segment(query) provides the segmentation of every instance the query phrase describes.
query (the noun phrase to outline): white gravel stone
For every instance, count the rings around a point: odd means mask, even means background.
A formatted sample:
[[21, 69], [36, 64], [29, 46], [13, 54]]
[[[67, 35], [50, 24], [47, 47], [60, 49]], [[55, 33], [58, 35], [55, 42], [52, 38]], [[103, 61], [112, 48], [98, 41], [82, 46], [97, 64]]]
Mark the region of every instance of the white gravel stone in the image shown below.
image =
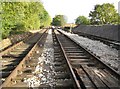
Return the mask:
[[118, 58], [118, 50], [107, 45], [99, 41], [88, 39], [90, 38], [84, 38], [86, 37], [79, 36], [76, 34], [74, 34], [68, 33], [64, 31], [59, 29], [60, 31], [67, 35], [72, 39], [77, 42], [82, 46], [86, 48], [96, 55], [100, 57], [101, 61], [105, 62], [106, 63], [112, 67], [115, 68], [119, 69], [118, 68], [120, 62]]
[[25, 82], [27, 82], [28, 86], [31, 87], [37, 87], [41, 85], [42, 84], [47, 84], [51, 86], [52, 86], [53, 78], [52, 79], [52, 74], [53, 70], [52, 72], [53, 68], [52, 70], [53, 66], [52, 68], [54, 56], [53, 42], [52, 39], [52, 30], [50, 29], [48, 33], [48, 35], [46, 41], [44, 45], [44, 47], [43, 51], [41, 55], [38, 59], [39, 61], [37, 65], [36, 64], [36, 68], [34, 72], [33, 73], [34, 76], [30, 77], [32, 78], [25, 79], [24, 83]]

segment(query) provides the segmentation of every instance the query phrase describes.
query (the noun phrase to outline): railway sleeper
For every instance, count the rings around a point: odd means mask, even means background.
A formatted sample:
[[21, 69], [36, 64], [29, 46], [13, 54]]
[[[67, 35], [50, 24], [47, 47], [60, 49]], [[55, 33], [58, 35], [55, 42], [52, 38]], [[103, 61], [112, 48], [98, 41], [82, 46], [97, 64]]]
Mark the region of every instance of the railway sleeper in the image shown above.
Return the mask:
[[54, 79], [70, 79], [71, 78], [69, 74], [70, 73], [58, 72], [60, 73], [56, 73], [54, 77]]
[[[118, 86], [115, 81], [111, 81], [111, 80], [109, 80], [110, 78], [108, 79], [109, 74], [105, 77], [105, 75], [97, 69], [94, 69], [86, 66], [86, 65], [82, 65], [82, 68], [84, 70], [84, 72], [86, 72], [87, 75], [87, 74], [91, 81], [92, 81], [92, 83], [94, 83], [95, 86], [99, 88], [106, 87], [106, 89], [108, 88], [115, 88], [118, 87]], [[105, 80], [102, 80], [105, 79]], [[104, 77], [105, 77], [105, 78]]]
[[75, 50], [77, 51], [73, 50], [75, 51], [68, 50], [70, 51], [66, 51], [66, 53], [85, 53], [83, 51]]
[[65, 64], [64, 60], [63, 62], [58, 62], [58, 61], [53, 64], [56, 68], [56, 66], [61, 66], [65, 65]]
[[69, 56], [73, 56], [71, 55], [78, 56], [80, 55], [83, 56], [85, 55], [85, 53], [65, 53]]
[[9, 76], [11, 72], [12, 71], [5, 71], [7, 72], [1, 71], [0, 74], [2, 78], [5, 78]]
[[10, 62], [19, 62], [23, 59], [20, 58], [16, 58], [18, 59], [11, 60]]
[[[79, 51], [80, 49], [79, 48], [69, 49], [68, 48], [64, 48], [65, 51]], [[64, 45], [64, 44], [63, 43], [63, 45]], [[81, 49], [81, 51], [82, 51], [82, 50]]]
[[54, 70], [56, 72], [60, 72], [58, 71], [62, 72], [65, 72], [66, 70], [66, 68], [64, 67], [55, 67]]
[[76, 69], [78, 76], [79, 81], [82, 87], [84, 87], [86, 89], [95, 89], [94, 83], [93, 85], [91, 81], [92, 80], [90, 80], [84, 71], [79, 67], [80, 68], [76, 68]]
[[64, 62], [64, 58], [61, 58], [57, 57], [59, 58], [54, 58], [54, 62], [62, 62], [63, 63]]
[[7, 54], [12, 55], [26, 55], [28, 51], [20, 51], [18, 52], [12, 51]]
[[[6, 67], [15, 66], [16, 66], [20, 63], [18, 62], [12, 62], [12, 63], [5, 65]], [[2, 67], [4, 68], [4, 66]]]
[[60, 87], [73, 87], [73, 81], [70, 79], [56, 79], [55, 82], [55, 86], [59, 88]]
[[74, 56], [67, 56], [71, 59], [89, 59], [89, 57], [84, 55], [82, 56], [83, 55], [76, 56], [72, 55]]
[[2, 72], [7, 71], [13, 71], [11, 70], [15, 69], [16, 66], [9, 66], [5, 67], [2, 67], [1, 71], [4, 71]]

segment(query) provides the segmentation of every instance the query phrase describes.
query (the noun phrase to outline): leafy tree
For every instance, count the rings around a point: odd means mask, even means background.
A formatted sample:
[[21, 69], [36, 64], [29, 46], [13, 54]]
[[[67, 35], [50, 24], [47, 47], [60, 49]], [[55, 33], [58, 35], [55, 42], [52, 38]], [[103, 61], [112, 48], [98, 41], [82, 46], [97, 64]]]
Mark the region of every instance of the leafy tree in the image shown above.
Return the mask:
[[119, 16], [116, 10], [115, 9], [114, 5], [109, 3], [105, 3], [101, 5], [97, 4], [99, 5], [95, 5], [95, 7], [93, 11], [90, 11], [89, 16], [91, 19], [90, 18], [91, 24], [117, 24], [118, 22], [118, 16]]
[[15, 4], [14, 4], [10, 2], [5, 2], [1, 3], [1, 5], [2, 9], [0, 14], [2, 25], [2, 29], [1, 27], [2, 32], [2, 36], [5, 37], [9, 36], [9, 34], [12, 29], [13, 27], [14, 29], [14, 26], [18, 20], [19, 19], [16, 19], [17, 14], [16, 16], [17, 11], [16, 13], [14, 12], [18, 9], [16, 8], [15, 10]]
[[53, 18], [52, 25], [57, 26], [64, 26], [66, 24], [66, 20], [64, 15], [57, 15]]
[[41, 27], [45, 27], [50, 25], [51, 23], [51, 19], [48, 13], [44, 8], [43, 10], [39, 15], [41, 26]]
[[39, 29], [43, 24], [43, 26], [47, 26], [50, 25], [51, 21], [51, 19], [49, 15], [45, 9], [44, 8], [44, 7], [41, 2], [0, 2], [0, 19], [1, 25], [2, 25], [0, 30], [1, 30], [0, 32], [2, 32], [2, 37], [5, 38], [9, 36], [10, 34], [22, 32], [27, 31], [33, 29]]
[[81, 16], [77, 17], [77, 18], [75, 22], [78, 26], [78, 24], [86, 25], [90, 24], [89, 18], [88, 20], [85, 16]]

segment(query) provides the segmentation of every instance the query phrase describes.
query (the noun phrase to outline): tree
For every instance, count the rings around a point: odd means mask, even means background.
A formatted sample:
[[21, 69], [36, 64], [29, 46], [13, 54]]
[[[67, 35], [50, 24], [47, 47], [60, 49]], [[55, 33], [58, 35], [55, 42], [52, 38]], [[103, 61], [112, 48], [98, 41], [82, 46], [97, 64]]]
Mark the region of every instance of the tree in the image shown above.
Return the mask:
[[53, 18], [52, 25], [57, 26], [64, 26], [66, 24], [66, 20], [64, 15], [57, 15]]
[[44, 8], [43, 10], [39, 15], [41, 26], [41, 27], [45, 27], [50, 25], [51, 23], [51, 19], [48, 13]]
[[41, 2], [0, 2], [0, 20], [1, 24], [0, 25], [2, 25], [0, 29], [2, 33], [2, 37], [5, 38], [9, 36], [9, 35], [14, 33], [14, 34], [23, 32], [34, 29], [38, 29], [42, 26], [44, 27], [50, 25], [51, 21], [51, 19], [48, 13], [44, 8], [44, 7]]
[[91, 19], [90, 20], [91, 24], [117, 24], [118, 22], [118, 16], [119, 16], [116, 10], [115, 9], [114, 5], [109, 3], [105, 3], [101, 5], [97, 4], [99, 5], [95, 5], [95, 7], [93, 11], [90, 11], [89, 16]]
[[78, 26], [78, 24], [86, 25], [90, 24], [89, 18], [88, 20], [85, 16], [81, 16], [77, 17], [77, 18], [75, 22]]

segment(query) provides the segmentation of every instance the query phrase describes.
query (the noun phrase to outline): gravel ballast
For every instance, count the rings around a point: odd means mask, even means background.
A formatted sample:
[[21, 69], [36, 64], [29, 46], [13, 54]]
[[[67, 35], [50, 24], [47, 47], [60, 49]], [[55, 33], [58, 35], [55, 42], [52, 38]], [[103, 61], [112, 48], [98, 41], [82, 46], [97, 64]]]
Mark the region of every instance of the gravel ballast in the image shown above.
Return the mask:
[[53, 69], [53, 64], [54, 54], [53, 43], [52, 36], [52, 32], [51, 28], [48, 32], [48, 35], [46, 39], [46, 42], [45, 42], [43, 51], [41, 55], [38, 59], [39, 61], [37, 65], [36, 64], [36, 68], [34, 72], [33, 73], [34, 77], [33, 75], [32, 77], [25, 80], [26, 81], [23, 81], [27, 83], [29, 87], [39, 87], [43, 85], [53, 86], [52, 85], [53, 79], [52, 77], [54, 72]]
[[120, 62], [118, 56], [118, 50], [115, 49], [99, 41], [88, 39], [90, 38], [84, 38], [86, 37], [79, 36], [76, 34], [72, 34], [64, 31], [60, 29], [58, 30], [60, 31], [71, 38], [72, 39], [77, 42], [82, 46], [86, 48], [92, 52], [94, 54], [100, 58], [100, 60], [107, 64], [115, 69], [117, 69], [117, 71], [120, 70], [119, 67], [120, 65], [119, 64]]

